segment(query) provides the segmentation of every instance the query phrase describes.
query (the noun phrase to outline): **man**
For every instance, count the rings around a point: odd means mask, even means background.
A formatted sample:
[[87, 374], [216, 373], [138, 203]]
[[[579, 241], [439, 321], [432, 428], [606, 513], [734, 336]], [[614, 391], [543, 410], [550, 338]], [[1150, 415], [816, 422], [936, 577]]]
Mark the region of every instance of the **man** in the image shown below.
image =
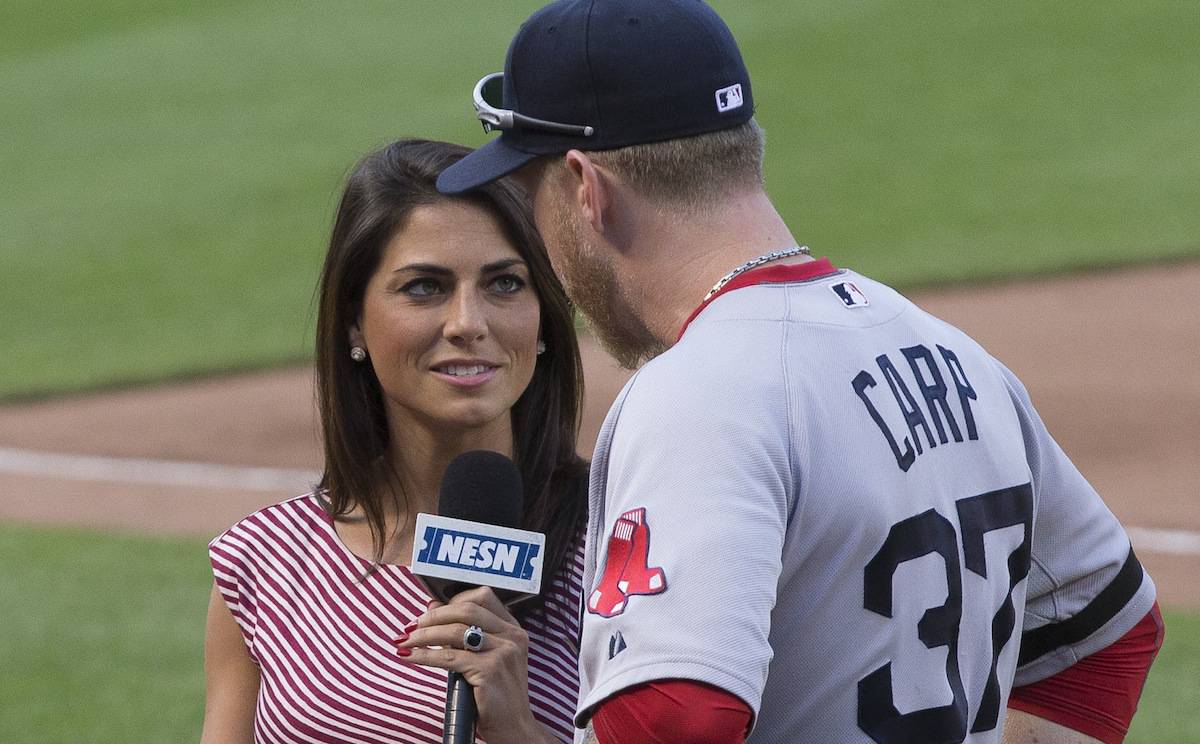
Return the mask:
[[600, 434], [593, 462], [578, 723], [600, 742], [972, 742], [1019, 741], [1121, 741], [1162, 634], [1153, 588], [1114, 517], [1050, 437], [1018, 380], [962, 332], [926, 314], [884, 285], [807, 255], [773, 207], [762, 186], [762, 134], [754, 120], [752, 87], [734, 39], [717, 14], [696, 0], [561, 0], [535, 13], [514, 37], [502, 75], [482, 79], [474, 92], [480, 119], [503, 134], [444, 174], [438, 188], [455, 194], [514, 171], [527, 187], [555, 269], [600, 340], [625, 366], [643, 365], [615, 401]]

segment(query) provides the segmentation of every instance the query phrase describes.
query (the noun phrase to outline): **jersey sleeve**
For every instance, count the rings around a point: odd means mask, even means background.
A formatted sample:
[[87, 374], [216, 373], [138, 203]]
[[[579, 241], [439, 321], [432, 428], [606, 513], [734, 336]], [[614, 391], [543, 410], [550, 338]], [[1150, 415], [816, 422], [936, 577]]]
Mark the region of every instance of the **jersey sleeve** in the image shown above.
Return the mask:
[[1052, 676], [1029, 685], [1014, 688], [1007, 706], [1054, 722], [1108, 744], [1122, 744], [1137, 708], [1149, 669], [1162, 645], [1165, 629], [1156, 603], [1150, 612], [1117, 642]]
[[581, 668], [584, 684], [576, 723], [587, 722], [592, 706], [626, 687], [662, 679], [694, 680], [726, 691], [744, 701], [756, 714], [773, 654], [768, 639], [791, 500], [790, 450], [787, 406], [782, 386], [734, 350], [702, 372], [681, 369], [678, 360], [661, 357], [642, 369], [631, 381], [608, 416], [593, 465], [591, 498], [594, 559], [585, 588]]
[[597, 739], [602, 744], [666, 744], [683, 741], [692, 744], [743, 744], [751, 717], [750, 710], [743, 701], [724, 691], [691, 681], [665, 680], [630, 688], [608, 699], [598, 706], [592, 720]]
[[217, 588], [239, 628], [251, 659], [257, 664], [259, 660], [255, 651], [255, 634], [257, 623], [256, 580], [248, 543], [244, 540], [239, 523], [209, 542], [209, 558]]
[[1033, 406], [1025, 389], [1013, 373], [999, 364], [1019, 417], [1032, 476], [1036, 508], [1027, 595], [1015, 685], [1027, 685], [1055, 674], [1118, 640], [1149, 612], [1155, 601], [1155, 586], [1139, 562], [1121, 525], [1050, 434]]

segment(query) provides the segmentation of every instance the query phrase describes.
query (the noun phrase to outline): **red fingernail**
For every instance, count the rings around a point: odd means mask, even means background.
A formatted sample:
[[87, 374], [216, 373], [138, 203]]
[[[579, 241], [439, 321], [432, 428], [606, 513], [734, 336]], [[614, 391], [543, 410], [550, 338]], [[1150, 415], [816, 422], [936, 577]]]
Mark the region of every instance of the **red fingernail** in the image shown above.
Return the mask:
[[403, 633], [406, 635], [411, 634], [412, 631], [416, 629], [418, 625], [418, 621], [414, 620], [407, 624], [403, 629]]
[[393, 643], [399, 644], [407, 641], [410, 637], [410, 633], [403, 633], [400, 637], [394, 639]]
[[403, 657], [409, 657], [412, 653], [412, 649], [402, 647], [397, 649], [398, 656]]

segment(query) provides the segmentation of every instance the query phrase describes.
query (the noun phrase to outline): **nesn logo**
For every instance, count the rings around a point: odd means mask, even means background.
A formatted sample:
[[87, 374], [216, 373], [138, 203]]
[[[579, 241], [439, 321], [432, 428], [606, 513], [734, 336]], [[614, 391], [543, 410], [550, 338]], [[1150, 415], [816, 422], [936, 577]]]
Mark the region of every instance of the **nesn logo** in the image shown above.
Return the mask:
[[742, 88], [739, 83], [716, 90], [715, 92], [717, 108], [718, 112], [724, 112], [739, 108], [743, 105], [744, 101], [742, 92]]
[[527, 580], [534, 575], [534, 559], [540, 550], [538, 544], [452, 530], [427, 524], [422, 537], [423, 546], [418, 555], [418, 560], [422, 563], [453, 567]]
[[870, 302], [864, 293], [854, 284], [850, 282], [843, 282], [829, 286], [830, 288], [838, 297], [844, 305], [849, 308], [856, 308], [869, 306]]

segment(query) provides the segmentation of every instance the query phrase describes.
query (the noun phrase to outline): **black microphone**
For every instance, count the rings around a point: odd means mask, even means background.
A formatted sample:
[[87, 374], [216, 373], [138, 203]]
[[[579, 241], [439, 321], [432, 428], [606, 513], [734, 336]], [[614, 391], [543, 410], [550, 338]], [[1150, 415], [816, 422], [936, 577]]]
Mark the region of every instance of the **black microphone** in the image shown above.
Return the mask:
[[[481, 526], [481, 531], [490, 532], [489, 527], [520, 528], [523, 511], [523, 486], [520, 473], [512, 460], [499, 453], [483, 450], [473, 450], [458, 455], [447, 466], [440, 485], [438, 516], [471, 522]], [[457, 593], [481, 585], [492, 585], [485, 576], [472, 577], [472, 581], [462, 581], [421, 574], [437, 600], [446, 602]], [[494, 586], [493, 588], [503, 601], [511, 593]]]
[[[523, 489], [520, 473], [512, 461], [499, 453], [477, 450], [463, 453], [452, 460], [444, 473], [439, 492], [439, 518], [461, 520], [469, 525], [467, 533], [475, 537], [449, 536], [446, 548], [441, 548], [441, 556], [475, 568], [486, 563], [489, 569], [502, 562], [498, 558], [501, 552], [513, 546], [502, 543], [498, 545], [486, 538], [520, 527], [523, 508]], [[444, 723], [443, 744], [470, 744], [474, 743], [477, 709], [472, 688], [460, 673], [451, 671], [448, 676]], [[492, 585], [491, 576], [483, 572], [473, 575], [471, 580], [433, 576], [420, 572], [436, 597], [444, 602], [460, 592], [481, 585]], [[426, 550], [422, 555], [424, 563], [437, 559], [440, 545], [432, 532], [425, 538]], [[526, 566], [536, 557], [538, 578], [540, 583], [540, 554], [527, 548]], [[414, 572], [420, 571], [420, 565], [416, 559], [421, 545], [414, 545]], [[424, 533], [418, 528], [418, 544]]]

